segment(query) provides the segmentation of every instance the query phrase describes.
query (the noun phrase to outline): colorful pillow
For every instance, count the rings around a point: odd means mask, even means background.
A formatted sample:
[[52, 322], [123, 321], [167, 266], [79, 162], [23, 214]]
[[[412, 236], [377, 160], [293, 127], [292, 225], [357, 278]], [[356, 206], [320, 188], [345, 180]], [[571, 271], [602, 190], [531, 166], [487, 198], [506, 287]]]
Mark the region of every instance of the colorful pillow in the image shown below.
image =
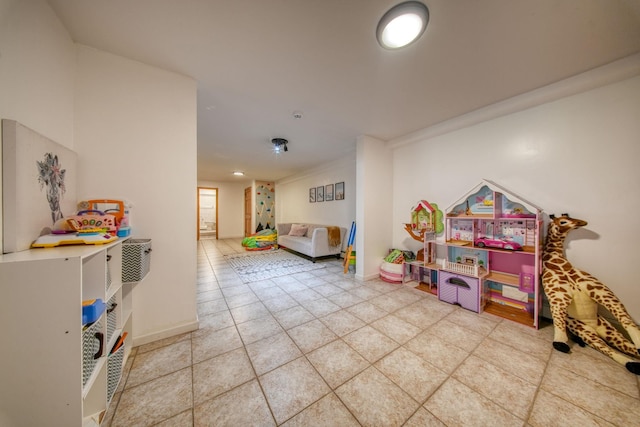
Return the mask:
[[288, 235], [301, 237], [306, 235], [308, 228], [309, 227], [299, 224], [292, 224], [291, 228], [288, 234]]

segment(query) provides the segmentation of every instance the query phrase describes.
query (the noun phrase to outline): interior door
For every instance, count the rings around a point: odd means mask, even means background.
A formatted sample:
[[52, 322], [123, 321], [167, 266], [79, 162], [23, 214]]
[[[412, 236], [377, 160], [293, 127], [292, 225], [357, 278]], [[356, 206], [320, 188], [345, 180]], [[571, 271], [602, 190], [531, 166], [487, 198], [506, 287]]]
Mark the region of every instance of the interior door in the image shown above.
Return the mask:
[[252, 221], [252, 205], [251, 200], [252, 190], [251, 186], [244, 189], [244, 233], [245, 237], [252, 235], [251, 219]]
[[203, 238], [213, 238], [218, 239], [218, 188], [202, 187], [198, 187], [197, 204], [197, 239], [199, 240]]

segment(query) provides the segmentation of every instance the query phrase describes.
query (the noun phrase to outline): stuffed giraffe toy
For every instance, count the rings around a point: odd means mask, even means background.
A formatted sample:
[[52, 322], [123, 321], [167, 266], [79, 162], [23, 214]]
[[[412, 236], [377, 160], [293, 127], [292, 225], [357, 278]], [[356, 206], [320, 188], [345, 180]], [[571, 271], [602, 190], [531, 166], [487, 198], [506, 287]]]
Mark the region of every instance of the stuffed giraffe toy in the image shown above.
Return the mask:
[[[554, 327], [554, 338], [553, 347], [557, 350], [565, 353], [569, 352], [567, 328], [575, 342], [582, 346], [587, 344], [621, 364], [634, 374], [640, 375], [640, 330], [628, 313], [621, 302], [610, 289], [588, 273], [575, 268], [565, 257], [564, 244], [565, 239], [571, 230], [587, 225], [587, 221], [571, 218], [568, 213], [556, 218], [552, 214], [542, 258], [543, 266], [542, 284], [549, 301]], [[619, 322], [631, 338], [631, 342], [607, 320], [598, 314], [598, 304], [604, 306]]]

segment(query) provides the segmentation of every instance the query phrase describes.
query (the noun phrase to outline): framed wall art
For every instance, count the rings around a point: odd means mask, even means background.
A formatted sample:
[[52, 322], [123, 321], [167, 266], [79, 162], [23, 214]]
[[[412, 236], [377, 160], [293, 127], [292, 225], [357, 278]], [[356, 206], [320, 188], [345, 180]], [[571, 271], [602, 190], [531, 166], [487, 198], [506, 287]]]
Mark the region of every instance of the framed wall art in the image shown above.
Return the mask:
[[325, 195], [325, 201], [332, 201], [334, 198], [334, 184], [329, 184], [325, 186], [325, 192], [324, 197]]
[[311, 203], [315, 203], [316, 201], [316, 189], [315, 187], [309, 189], [309, 202]]
[[317, 194], [316, 199], [317, 202], [323, 202], [324, 200], [324, 186], [320, 186], [315, 190], [317, 190], [316, 193]]
[[339, 182], [335, 184], [335, 200], [344, 200], [345, 194], [344, 182]]

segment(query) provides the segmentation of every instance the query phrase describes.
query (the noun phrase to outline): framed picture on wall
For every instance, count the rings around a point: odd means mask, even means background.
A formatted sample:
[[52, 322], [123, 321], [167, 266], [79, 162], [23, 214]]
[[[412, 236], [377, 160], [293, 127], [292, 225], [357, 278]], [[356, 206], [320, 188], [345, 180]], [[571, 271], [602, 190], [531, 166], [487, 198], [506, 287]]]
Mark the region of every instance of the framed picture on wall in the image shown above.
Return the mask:
[[323, 202], [324, 200], [324, 186], [318, 186], [316, 190], [317, 195], [316, 200], [318, 202]]
[[344, 182], [339, 182], [335, 184], [335, 200], [344, 200], [345, 192], [344, 186]]
[[325, 186], [325, 201], [332, 201], [334, 198], [334, 184], [329, 184]]
[[311, 203], [315, 203], [316, 201], [316, 189], [315, 187], [309, 189], [309, 202]]

